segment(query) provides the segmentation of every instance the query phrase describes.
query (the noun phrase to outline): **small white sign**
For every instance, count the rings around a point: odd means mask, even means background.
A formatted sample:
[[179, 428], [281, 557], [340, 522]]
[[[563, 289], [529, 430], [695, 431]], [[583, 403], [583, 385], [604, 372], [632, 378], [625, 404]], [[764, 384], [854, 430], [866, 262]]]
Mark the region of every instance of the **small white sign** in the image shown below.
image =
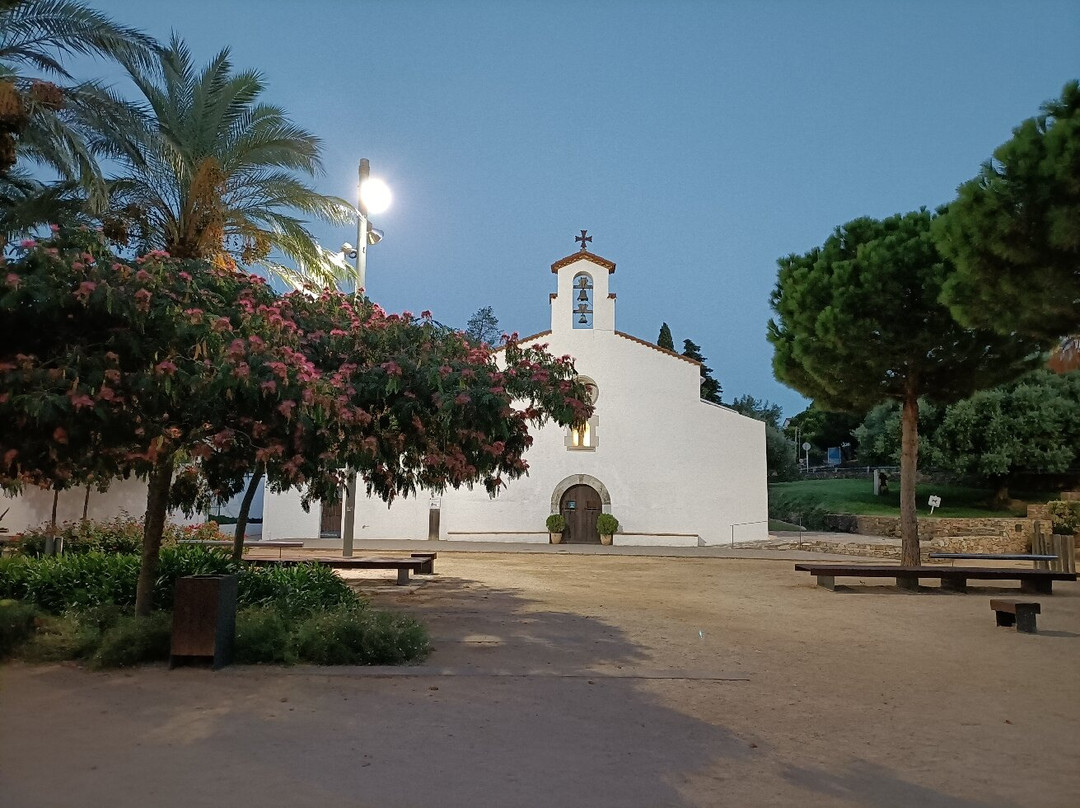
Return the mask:
[[433, 497], [429, 499], [429, 510], [437, 510], [441, 508], [441, 498], [437, 497]]
[[811, 448], [811, 444], [808, 442], [804, 442], [802, 445], [802, 450], [807, 451]]
[[940, 496], [935, 495], [931, 495], [929, 498], [928, 503], [931, 509], [929, 513], [933, 514], [935, 508], [941, 506], [941, 500]]

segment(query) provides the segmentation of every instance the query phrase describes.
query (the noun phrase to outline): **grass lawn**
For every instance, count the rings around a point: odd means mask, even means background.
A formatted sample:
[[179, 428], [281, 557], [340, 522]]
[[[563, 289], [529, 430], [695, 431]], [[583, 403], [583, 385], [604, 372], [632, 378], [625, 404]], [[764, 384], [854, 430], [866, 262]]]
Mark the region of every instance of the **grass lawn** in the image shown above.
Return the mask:
[[[774, 483], [769, 486], [770, 512], [774, 504], [789, 513], [818, 506], [830, 513], [840, 513], [864, 515], [899, 515], [899, 480], [890, 481], [890, 492], [883, 496], [874, 496], [872, 480], [860, 479], [808, 480], [785, 483]], [[934, 510], [933, 516], [950, 517], [1001, 517], [1026, 514], [1026, 504], [1045, 502], [1058, 496], [1053, 492], [1011, 492], [1014, 499], [1025, 503], [1015, 507], [1012, 511], [990, 510], [987, 506], [994, 492], [989, 489], [928, 483], [917, 486], [916, 504], [920, 516], [930, 516], [928, 498], [932, 495], [941, 496], [942, 506]]]

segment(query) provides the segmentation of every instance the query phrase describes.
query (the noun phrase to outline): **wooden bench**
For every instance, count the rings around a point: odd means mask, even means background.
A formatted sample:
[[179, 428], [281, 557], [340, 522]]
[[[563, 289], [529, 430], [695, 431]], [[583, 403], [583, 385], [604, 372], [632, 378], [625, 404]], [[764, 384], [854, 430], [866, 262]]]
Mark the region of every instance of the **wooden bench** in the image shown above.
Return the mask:
[[1037, 569], [919, 566], [878, 565], [866, 564], [795, 564], [795, 570], [808, 572], [817, 577], [817, 585], [835, 591], [835, 577], [876, 577], [895, 578], [897, 587], [913, 591], [917, 589], [920, 578], [935, 578], [941, 580], [941, 588], [949, 591], [965, 592], [968, 579], [989, 580], [1019, 580], [1022, 593], [1052, 595], [1052, 582], [1056, 580], [1077, 581], [1077, 574]]
[[958, 560], [986, 560], [1047, 562], [1057, 560], [1057, 555], [1041, 554], [1003, 554], [981, 553], [958, 553], [931, 552], [927, 555], [931, 559], [947, 559]]
[[1025, 633], [1037, 633], [1036, 620], [1036, 615], [1042, 611], [1039, 602], [1028, 602], [1012, 600], [991, 599], [990, 604], [991, 609], [995, 612], [997, 625], [1008, 627], [1015, 625], [1017, 631]]
[[380, 557], [358, 558], [330, 557], [310, 557], [290, 559], [249, 559], [248, 563], [258, 566], [281, 565], [293, 565], [307, 563], [313, 563], [336, 569], [392, 569], [397, 571], [397, 585], [407, 585], [410, 581], [409, 574], [433, 574], [434, 554], [421, 554], [421, 557]]
[[[275, 548], [279, 549], [279, 558], [281, 558], [281, 550], [303, 548], [305, 542], [299, 541], [255, 540], [253, 541], [245, 541], [243, 545], [244, 550], [251, 548]], [[229, 540], [204, 540], [182, 539], [177, 543], [219, 547], [228, 548], [232, 548], [234, 543]]]

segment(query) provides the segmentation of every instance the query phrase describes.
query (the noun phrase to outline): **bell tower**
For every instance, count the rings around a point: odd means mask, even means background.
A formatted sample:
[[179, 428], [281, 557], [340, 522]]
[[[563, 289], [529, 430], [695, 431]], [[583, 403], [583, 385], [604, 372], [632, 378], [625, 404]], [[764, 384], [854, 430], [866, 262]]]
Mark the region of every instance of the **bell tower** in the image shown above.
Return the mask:
[[557, 292], [551, 294], [551, 332], [560, 332], [568, 330], [613, 332], [615, 328], [615, 294], [609, 291], [609, 277], [615, 270], [615, 263], [594, 254], [586, 248], [592, 238], [585, 229], [574, 239], [581, 244], [579, 251], [551, 264], [551, 271], [557, 275]]

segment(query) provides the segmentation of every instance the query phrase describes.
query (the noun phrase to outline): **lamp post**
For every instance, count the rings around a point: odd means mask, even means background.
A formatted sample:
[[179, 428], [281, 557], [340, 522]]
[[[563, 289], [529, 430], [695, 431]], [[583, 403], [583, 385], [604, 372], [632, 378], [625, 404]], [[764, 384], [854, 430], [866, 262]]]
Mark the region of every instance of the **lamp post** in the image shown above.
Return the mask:
[[[347, 243], [341, 248], [346, 255], [355, 259], [356, 273], [354, 297], [366, 291], [366, 248], [382, 240], [382, 232], [372, 227], [368, 213], [381, 213], [389, 207], [391, 197], [388, 187], [379, 179], [371, 178], [369, 159], [363, 158], [359, 164], [358, 202], [357, 209], [357, 243], [355, 249]], [[342, 557], [352, 557], [355, 526], [357, 475], [354, 470], [350, 470], [347, 479], [342, 534]]]

